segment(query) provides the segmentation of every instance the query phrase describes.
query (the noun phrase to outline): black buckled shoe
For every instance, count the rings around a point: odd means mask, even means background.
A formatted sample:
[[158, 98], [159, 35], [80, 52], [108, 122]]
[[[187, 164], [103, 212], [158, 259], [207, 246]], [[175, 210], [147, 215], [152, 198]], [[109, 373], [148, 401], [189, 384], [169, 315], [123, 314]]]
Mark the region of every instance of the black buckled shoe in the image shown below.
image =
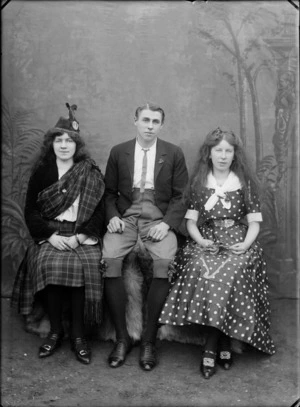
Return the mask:
[[212, 351], [208, 350], [204, 350], [202, 356], [200, 367], [201, 372], [206, 380], [207, 379], [208, 379], [216, 373], [216, 353]]
[[81, 337], [77, 337], [77, 338], [71, 340], [71, 348], [74, 352], [76, 356], [77, 360], [84, 364], [89, 364], [91, 360], [91, 351], [85, 338]]
[[122, 339], [119, 339], [115, 344], [113, 349], [108, 358], [108, 362], [110, 366], [110, 367], [115, 368], [119, 367], [123, 365], [126, 359], [127, 354], [131, 351], [132, 347], [132, 345], [131, 341], [127, 341]]
[[229, 370], [233, 362], [232, 354], [231, 349], [231, 342], [229, 337], [224, 334], [222, 334], [219, 341], [218, 352], [217, 359], [217, 363], [221, 366], [226, 370]]
[[150, 342], [144, 342], [141, 344], [140, 351], [140, 358], [139, 363], [143, 370], [147, 371], [151, 371], [156, 365], [157, 363], [156, 352], [156, 348], [154, 343]]
[[40, 346], [39, 351], [39, 356], [40, 358], [44, 358], [52, 355], [61, 344], [63, 336], [63, 334], [59, 334], [51, 332], [49, 332], [43, 344]]
[[222, 350], [218, 352], [217, 363], [221, 366], [226, 370], [229, 370], [233, 362], [232, 354], [231, 351], [226, 350]]

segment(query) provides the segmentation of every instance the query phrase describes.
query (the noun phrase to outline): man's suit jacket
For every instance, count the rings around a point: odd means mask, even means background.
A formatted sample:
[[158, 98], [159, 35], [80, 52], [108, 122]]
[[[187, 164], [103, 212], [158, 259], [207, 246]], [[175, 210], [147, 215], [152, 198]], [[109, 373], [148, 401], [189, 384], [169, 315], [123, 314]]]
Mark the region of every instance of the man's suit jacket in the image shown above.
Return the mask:
[[[188, 181], [188, 174], [184, 156], [182, 150], [177, 146], [157, 138], [157, 144], [154, 175], [154, 191], [156, 204], [164, 216], [162, 221], [166, 223], [176, 231], [180, 224], [186, 212], [186, 206], [183, 202], [182, 195]], [[128, 209], [132, 203], [133, 180], [134, 170], [134, 156], [136, 139], [134, 139], [115, 146], [111, 150], [106, 169], [105, 176], [106, 191], [105, 192], [105, 203], [107, 224], [112, 217], [117, 216], [121, 218], [126, 209]]]

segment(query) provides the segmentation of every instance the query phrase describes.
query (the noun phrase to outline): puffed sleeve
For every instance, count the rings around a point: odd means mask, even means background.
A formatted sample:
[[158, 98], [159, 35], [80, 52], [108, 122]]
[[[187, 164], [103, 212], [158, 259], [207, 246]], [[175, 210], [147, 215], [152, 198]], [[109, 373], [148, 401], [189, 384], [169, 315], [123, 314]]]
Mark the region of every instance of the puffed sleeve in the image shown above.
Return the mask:
[[194, 190], [192, 188], [191, 190], [191, 195], [188, 207], [188, 209], [185, 215], [185, 219], [189, 219], [193, 220], [197, 222], [199, 217], [199, 204], [198, 197]]
[[249, 188], [244, 192], [248, 195], [247, 196], [245, 200], [246, 210], [247, 213], [246, 218], [248, 222], [249, 223], [254, 221], [258, 222], [262, 222], [262, 217], [260, 200], [258, 194], [251, 191], [251, 188], [247, 187]]

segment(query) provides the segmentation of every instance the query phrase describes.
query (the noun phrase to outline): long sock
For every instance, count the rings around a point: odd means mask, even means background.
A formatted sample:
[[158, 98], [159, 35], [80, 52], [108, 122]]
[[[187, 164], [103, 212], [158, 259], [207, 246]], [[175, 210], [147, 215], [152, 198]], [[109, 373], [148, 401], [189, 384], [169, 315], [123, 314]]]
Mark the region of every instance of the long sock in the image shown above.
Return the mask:
[[207, 333], [208, 333], [206, 341], [204, 348], [204, 350], [208, 350], [214, 352], [218, 351], [217, 350], [218, 341], [221, 333], [217, 328], [211, 327], [206, 327], [207, 329]]
[[153, 278], [148, 294], [147, 299], [147, 323], [145, 331], [143, 335], [143, 340], [153, 342], [155, 343], [158, 327], [159, 327], [158, 322], [159, 317], [163, 306], [169, 291], [169, 283], [168, 279], [160, 278]]
[[52, 332], [57, 333], [61, 333], [63, 330], [61, 316], [62, 318], [62, 307], [64, 295], [63, 294], [64, 290], [64, 286], [54, 285], [48, 285], [45, 289], [47, 309], [48, 314], [50, 323], [50, 328]]
[[84, 314], [85, 292], [85, 287], [72, 287], [71, 290], [71, 334], [72, 338], [83, 337], [84, 335]]
[[220, 331], [219, 342], [219, 346], [220, 350], [227, 351], [231, 351], [231, 341], [230, 337], [221, 332]]
[[126, 307], [127, 297], [122, 276], [114, 278], [105, 278], [104, 290], [106, 303], [108, 304], [109, 310], [116, 332], [116, 336], [117, 340], [122, 339], [129, 340], [129, 335], [127, 330], [126, 319]]

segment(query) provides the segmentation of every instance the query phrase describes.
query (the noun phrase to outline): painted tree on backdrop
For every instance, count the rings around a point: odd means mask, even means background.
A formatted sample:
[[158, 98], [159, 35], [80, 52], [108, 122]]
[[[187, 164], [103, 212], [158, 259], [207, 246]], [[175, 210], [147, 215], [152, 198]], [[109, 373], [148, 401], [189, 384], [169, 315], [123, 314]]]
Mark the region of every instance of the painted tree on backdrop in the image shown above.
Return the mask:
[[240, 134], [245, 147], [247, 143], [246, 134], [246, 102], [247, 92], [250, 96], [253, 116], [253, 122], [255, 139], [256, 165], [257, 174], [260, 180], [263, 193], [262, 199], [262, 209], [265, 221], [259, 237], [265, 243], [273, 243], [277, 240], [278, 226], [278, 220], [274, 195], [276, 188], [278, 163], [274, 155], [263, 156], [263, 141], [261, 123], [261, 117], [257, 85], [259, 75], [262, 69], [268, 69], [271, 77], [274, 77], [274, 86], [276, 86], [276, 72], [274, 72], [274, 58], [263, 40], [266, 36], [270, 37], [278, 31], [278, 27], [284, 25], [284, 19], [279, 13], [253, 2], [243, 3], [242, 8], [240, 3], [214, 3], [199, 4], [197, 8], [199, 20], [196, 33], [215, 51], [216, 56], [221, 54], [223, 61], [225, 53], [234, 66], [235, 72], [223, 71], [223, 75], [228, 79], [235, 92], [237, 104], [239, 110]]
[[235, 2], [227, 3], [217, 3], [213, 2], [202, 7], [198, 6], [197, 10], [199, 13], [199, 25], [196, 30], [200, 37], [224, 57], [224, 54], [228, 56], [234, 65], [236, 72], [223, 72], [223, 74], [230, 82], [236, 93], [236, 99], [239, 111], [240, 125], [240, 135], [245, 146], [247, 142], [246, 137], [246, 112], [245, 101], [247, 91], [250, 95], [253, 114], [257, 169], [263, 154], [262, 133], [261, 126], [259, 102], [257, 87], [257, 79], [262, 69], [269, 69], [271, 73], [274, 64], [272, 56], [270, 52], [262, 40], [265, 35], [270, 35], [278, 29], [278, 25], [283, 23], [278, 15], [269, 8], [264, 8], [252, 2], [240, 4]]
[[3, 295], [10, 294], [11, 288], [11, 282], [27, 248], [30, 238], [24, 218], [24, 207], [28, 182], [32, 166], [40, 149], [44, 132], [40, 129], [32, 127], [32, 112], [24, 110], [19, 110], [14, 113], [11, 112], [7, 101], [3, 97], [2, 102], [2, 222], [2, 239], [1, 243], [2, 255], [2, 263], [11, 264], [13, 270], [10, 270], [11, 277], [8, 282], [4, 277], [4, 284], [2, 287]]

